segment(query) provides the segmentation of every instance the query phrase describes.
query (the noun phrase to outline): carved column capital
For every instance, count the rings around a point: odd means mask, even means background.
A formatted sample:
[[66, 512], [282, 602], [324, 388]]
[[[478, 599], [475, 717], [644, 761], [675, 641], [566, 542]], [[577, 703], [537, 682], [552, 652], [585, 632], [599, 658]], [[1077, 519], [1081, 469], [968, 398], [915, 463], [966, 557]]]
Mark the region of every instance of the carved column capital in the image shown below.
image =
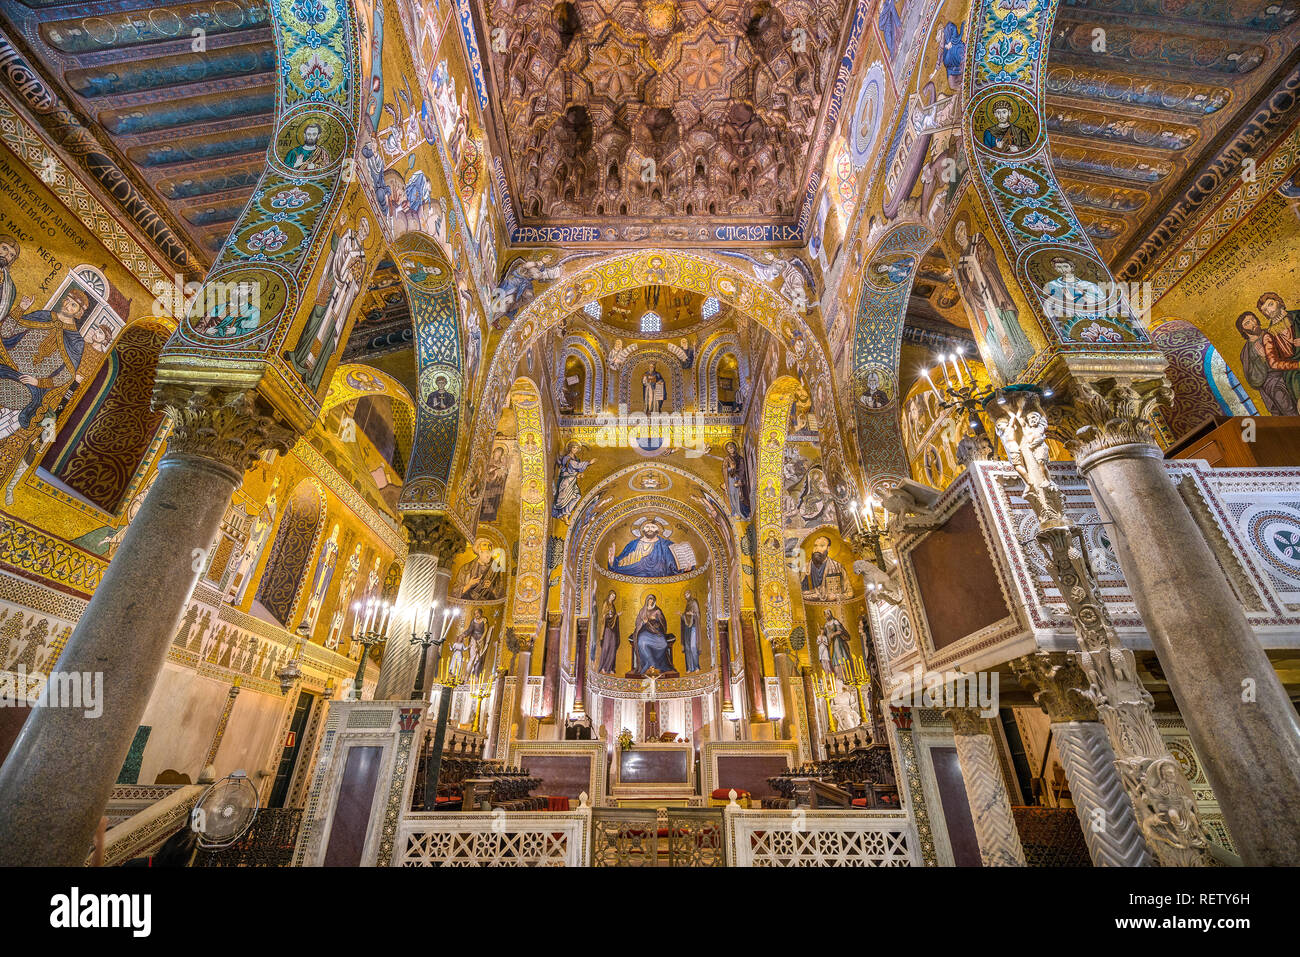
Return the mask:
[[427, 554], [437, 558], [439, 567], [445, 567], [454, 556], [465, 548], [466, 537], [446, 514], [441, 512], [407, 512], [402, 516], [410, 553]]
[[1088, 695], [1090, 681], [1080, 665], [1077, 655], [1064, 652], [1037, 652], [1012, 661], [1011, 666], [1023, 685], [1032, 692], [1035, 701], [1048, 715], [1052, 723], [1079, 722], [1094, 722], [1098, 720], [1096, 708]]
[[950, 708], [943, 711], [945, 717], [952, 725], [955, 735], [962, 736], [980, 736], [989, 734], [988, 719], [982, 716], [979, 710], [974, 708]]
[[253, 389], [227, 388], [212, 386], [188, 386], [172, 383], [160, 384], [153, 389], [152, 406], [156, 411], [165, 410], [170, 413], [172, 428], [168, 438], [168, 452], [206, 459], [234, 473], [237, 483], [267, 448], [286, 453], [296, 440], [297, 434], [275, 408]]
[[1144, 450], [1128, 450], [1124, 457], [1139, 455], [1160, 456], [1153, 420], [1158, 405], [1172, 403], [1172, 393], [1168, 382], [1164, 377], [1137, 379], [1132, 377], [1117, 376], [1092, 380], [1077, 379], [1072, 383], [1070, 413], [1075, 425], [1074, 436], [1067, 444], [1083, 474], [1113, 451], [1124, 447], [1145, 446]]

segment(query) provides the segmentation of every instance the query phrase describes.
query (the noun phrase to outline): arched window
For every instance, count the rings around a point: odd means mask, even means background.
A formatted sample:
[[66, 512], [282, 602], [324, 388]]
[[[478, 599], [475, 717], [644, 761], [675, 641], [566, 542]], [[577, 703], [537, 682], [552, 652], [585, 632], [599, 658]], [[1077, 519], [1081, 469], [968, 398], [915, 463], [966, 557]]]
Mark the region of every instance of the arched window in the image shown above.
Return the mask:
[[151, 396], [158, 357], [168, 334], [156, 326], [135, 326], [125, 331], [82, 394], [46, 456], [44, 469], [57, 485], [113, 516], [121, 509], [132, 482], [165, 416], [151, 408]]
[[583, 311], [591, 318], [595, 320], [600, 320], [602, 313], [601, 304], [597, 301], [593, 301], [588, 303], [583, 307]]
[[640, 331], [644, 333], [657, 333], [661, 331], [662, 327], [662, 319], [658, 314], [652, 311], [648, 311], [641, 316], [640, 323]]

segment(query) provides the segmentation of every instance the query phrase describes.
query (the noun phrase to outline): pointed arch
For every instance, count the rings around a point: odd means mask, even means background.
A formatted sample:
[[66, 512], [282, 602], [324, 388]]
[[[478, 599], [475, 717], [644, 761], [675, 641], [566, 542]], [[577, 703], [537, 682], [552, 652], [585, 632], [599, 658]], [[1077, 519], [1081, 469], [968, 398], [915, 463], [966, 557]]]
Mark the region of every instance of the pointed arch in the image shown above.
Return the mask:
[[[1049, 143], [1044, 81], [1053, 25], [1060, 0], [1024, 0], [1010, 15], [1000, 0], [974, 0], [967, 26], [968, 43], [963, 82], [962, 132], [976, 194], [987, 217], [995, 241], [1029, 304], [1040, 333], [1049, 347], [1022, 353], [1023, 358], [1003, 372], [1006, 379], [1030, 380], [1042, 375], [1051, 359], [1063, 352], [1127, 354], [1158, 376], [1165, 363], [1088, 236], [1054, 174]], [[1096, 284], [1097, 299], [1076, 307], [1075, 293], [1055, 292], [1057, 261], [1067, 263], [1077, 278]]]
[[[467, 453], [457, 448], [461, 419], [466, 416], [466, 390], [462, 372], [461, 330], [454, 271], [434, 238], [418, 232], [407, 232], [393, 244], [393, 252], [407, 290], [412, 316], [417, 377], [415, 437], [399, 505], [399, 510], [447, 510], [447, 487], [455, 464]], [[473, 517], [447, 512], [467, 537], [472, 530]], [[476, 480], [472, 503], [475, 507], [482, 496], [482, 473]]]
[[393, 425], [400, 458], [409, 462], [415, 433], [416, 415], [414, 401], [404, 386], [387, 373], [363, 363], [346, 363], [337, 368], [322, 404], [321, 415], [322, 420], [336, 407], [354, 399], [383, 395], [392, 400]]
[[859, 455], [868, 491], [876, 491], [908, 476], [909, 470], [902, 439], [898, 388], [902, 335], [911, 289], [923, 253], [933, 244], [933, 237], [924, 226], [909, 223], [896, 226], [885, 234], [867, 263], [858, 297], [852, 343], [852, 376], [849, 395], [857, 428]]
[[594, 337], [587, 333], [577, 333], [566, 337], [561, 344], [555, 371], [556, 379], [563, 385], [567, 361], [570, 356], [576, 357], [586, 369], [586, 380], [583, 391], [583, 405], [578, 414], [591, 415], [598, 414], [604, 404], [605, 374], [602, 348]]
[[760, 618], [764, 633], [774, 644], [788, 637], [791, 631], [793, 618], [787, 578], [782, 505], [782, 479], [789, 413], [801, 383], [792, 376], [782, 375], [770, 384], [764, 398], [759, 435], [757, 478], [757, 566]]
[[[218, 254], [197, 298], [201, 306], [191, 309], [164, 350], [157, 372], [157, 382], [187, 390], [203, 386], [226, 387], [248, 375], [294, 430], [305, 433], [315, 421], [330, 364], [338, 359], [352, 320], [352, 306], [373, 267], [381, 240], [352, 168], [361, 120], [360, 93], [369, 85], [357, 82], [360, 63], [357, 5], [336, 0], [270, 0], [267, 24], [276, 46], [276, 113], [266, 152], [266, 169]], [[336, 281], [339, 294], [315, 304], [322, 282]], [[207, 304], [219, 304], [222, 310], [213, 313]]]
[[315, 478], [303, 478], [288, 498], [285, 509], [278, 525], [269, 558], [259, 580], [255, 600], [285, 628], [292, 627], [310, 564], [326, 523], [326, 495], [324, 487]]
[[734, 332], [722, 331], [710, 336], [700, 348], [696, 362], [697, 374], [697, 397], [700, 411], [709, 414], [718, 413], [717, 368], [724, 356], [731, 353], [736, 359], [741, 381], [738, 385], [750, 382], [750, 373], [747, 353], [740, 348], [738, 337]]
[[[481, 484], [486, 451], [509, 389], [517, 360], [542, 336], [588, 302], [619, 291], [647, 285], [662, 285], [714, 297], [770, 331], [779, 341], [787, 341], [796, 333], [809, 343], [809, 374], [830, 381], [832, 372], [823, 341], [809, 325], [803, 313], [788, 298], [746, 273], [707, 254], [664, 249], [653, 249], [622, 253], [599, 260], [584, 259], [580, 268], [571, 275], [554, 282], [521, 310], [496, 344], [474, 422], [473, 440], [466, 444], [471, 458], [456, 473], [451, 507], [467, 520], [472, 521], [475, 483]], [[838, 414], [831, 409], [832, 426], [838, 428]]]

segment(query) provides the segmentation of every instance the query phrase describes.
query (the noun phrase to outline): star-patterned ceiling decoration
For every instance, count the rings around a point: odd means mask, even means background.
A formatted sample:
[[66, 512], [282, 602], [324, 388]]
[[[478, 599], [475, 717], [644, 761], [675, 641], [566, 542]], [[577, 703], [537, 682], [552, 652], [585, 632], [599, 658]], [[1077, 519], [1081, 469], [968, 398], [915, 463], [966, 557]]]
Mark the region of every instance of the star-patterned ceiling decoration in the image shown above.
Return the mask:
[[807, 224], [806, 193], [824, 158], [826, 120], [857, 2], [799, 0], [572, 0], [477, 0], [480, 36], [503, 27], [508, 41], [483, 50], [497, 156], [502, 156], [514, 226], [549, 231], [552, 238], [568, 241], [625, 241], [657, 238], [682, 241], [717, 241], [728, 225], [764, 223], [788, 239], [797, 239]]

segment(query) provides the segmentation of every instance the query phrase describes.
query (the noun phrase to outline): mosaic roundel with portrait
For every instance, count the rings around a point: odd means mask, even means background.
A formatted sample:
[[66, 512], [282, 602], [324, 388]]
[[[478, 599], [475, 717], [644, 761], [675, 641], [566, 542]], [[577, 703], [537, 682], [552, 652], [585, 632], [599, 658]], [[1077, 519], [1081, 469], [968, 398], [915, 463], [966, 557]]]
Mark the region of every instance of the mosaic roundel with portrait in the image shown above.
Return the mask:
[[865, 277], [873, 287], [883, 290], [892, 290], [909, 279], [916, 261], [913, 255], [901, 253], [881, 255], [873, 260], [867, 269]]
[[279, 168], [276, 172], [298, 177], [315, 176], [337, 170], [345, 158], [350, 158], [352, 145], [346, 128], [340, 117], [333, 111], [318, 106], [300, 110], [283, 120], [276, 134], [272, 158]]
[[194, 296], [188, 299], [184, 326], [194, 339], [203, 342], [219, 342], [224, 346], [237, 345], [247, 349], [262, 331], [268, 329], [285, 310], [290, 301], [290, 280], [274, 268], [252, 265], [229, 270], [207, 280]]
[[895, 381], [893, 372], [883, 364], [872, 363], [865, 366], [857, 377], [858, 387], [857, 401], [863, 409], [874, 412], [886, 410], [892, 406], [896, 395]]
[[977, 102], [972, 112], [972, 124], [976, 145], [991, 155], [1007, 158], [1027, 157], [1038, 148], [1041, 132], [1038, 115], [1032, 103], [1020, 93], [1008, 90], [999, 90], [984, 97]]
[[440, 416], [457, 414], [461, 391], [461, 378], [459, 372], [450, 366], [434, 365], [422, 372], [420, 382], [421, 402], [427, 410]]
[[1130, 303], [1126, 300], [1123, 289], [1113, 281], [1105, 266], [1093, 256], [1071, 247], [1052, 246], [1035, 250], [1024, 259], [1024, 272], [1032, 284], [1045, 314], [1056, 323], [1065, 339], [1103, 344], [1133, 341], [1138, 337]]

